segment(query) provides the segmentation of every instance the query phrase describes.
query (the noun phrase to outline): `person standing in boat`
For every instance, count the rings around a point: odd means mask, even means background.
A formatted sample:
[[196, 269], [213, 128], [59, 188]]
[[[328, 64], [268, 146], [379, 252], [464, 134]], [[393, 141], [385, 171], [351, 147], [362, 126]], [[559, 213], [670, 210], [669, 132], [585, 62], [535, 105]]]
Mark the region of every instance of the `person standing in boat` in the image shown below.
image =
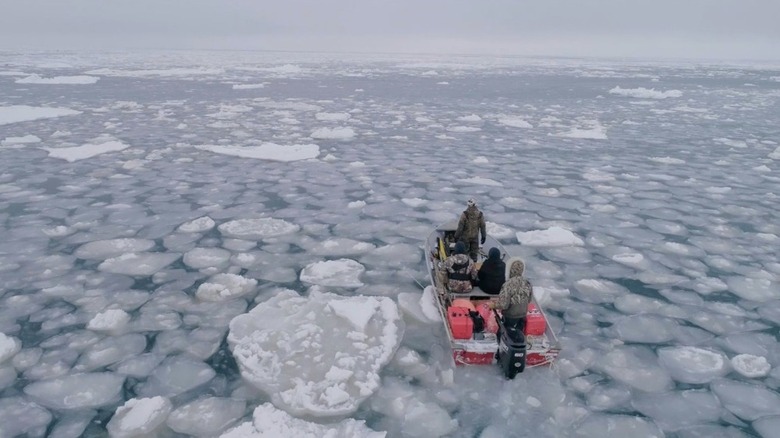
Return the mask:
[[480, 234], [481, 232], [481, 244], [484, 244], [486, 239], [486, 225], [483, 214], [477, 207], [475, 200], [472, 198], [467, 201], [467, 207], [460, 216], [458, 226], [454, 236], [455, 240], [465, 242], [467, 251], [472, 260], [475, 262], [477, 261], [479, 252]]
[[489, 306], [493, 309], [500, 309], [502, 312], [502, 319], [507, 330], [515, 330], [522, 332], [525, 326], [528, 305], [532, 297], [533, 291], [531, 283], [523, 276], [524, 270], [524, 262], [518, 257], [514, 257], [509, 260], [508, 265], [509, 267], [508, 278], [501, 288], [498, 299], [490, 302]]
[[506, 270], [506, 266], [503, 260], [501, 260], [501, 253], [499, 249], [494, 247], [489, 250], [487, 259], [482, 264], [478, 271], [477, 277], [479, 287], [486, 293], [492, 295], [498, 295], [505, 281]]
[[477, 272], [475, 263], [466, 254], [466, 247], [464, 243], [459, 241], [455, 246], [454, 253], [445, 260], [444, 265], [447, 274], [449, 291], [455, 293], [469, 293], [472, 289], [472, 280], [476, 280]]

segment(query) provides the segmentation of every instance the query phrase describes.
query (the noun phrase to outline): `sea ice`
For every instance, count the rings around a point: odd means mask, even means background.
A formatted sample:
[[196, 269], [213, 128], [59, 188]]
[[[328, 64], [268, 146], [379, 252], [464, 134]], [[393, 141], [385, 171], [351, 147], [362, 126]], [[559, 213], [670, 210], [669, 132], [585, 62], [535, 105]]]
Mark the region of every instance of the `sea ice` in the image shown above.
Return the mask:
[[668, 373], [656, 364], [652, 353], [641, 349], [617, 348], [610, 351], [598, 360], [597, 367], [616, 380], [626, 385], [648, 392], [660, 392], [671, 388], [672, 382]]
[[19, 352], [22, 346], [20, 341], [18, 339], [8, 336], [0, 331], [0, 364], [10, 359]]
[[302, 282], [324, 286], [345, 287], [354, 288], [364, 285], [360, 280], [360, 276], [365, 272], [365, 268], [362, 264], [350, 259], [339, 259], [326, 261], [316, 262], [308, 265], [301, 271], [300, 278]]
[[73, 115], [81, 114], [82, 112], [65, 108], [37, 107], [22, 105], [16, 105], [12, 106], [0, 106], [0, 125], [22, 122]]
[[21, 145], [32, 144], [41, 142], [40, 138], [34, 135], [26, 135], [21, 137], [8, 137], [1, 141], [0, 145], [5, 146], [16, 146]]
[[757, 431], [762, 438], [780, 438], [780, 416], [766, 416], [768, 417], [763, 417], [756, 420], [752, 423], [753, 428]]
[[198, 149], [210, 151], [215, 153], [243, 158], [247, 158], [285, 162], [289, 162], [316, 158], [319, 154], [319, 146], [315, 144], [281, 145], [273, 143], [266, 143], [256, 146], [238, 146], [216, 145], [199, 145], [194, 147]]
[[98, 331], [117, 332], [123, 330], [128, 324], [131, 318], [129, 314], [123, 310], [119, 309], [109, 309], [100, 313], [99, 313], [88, 322], [87, 328], [91, 330]]
[[771, 366], [765, 357], [748, 354], [740, 354], [731, 358], [731, 363], [736, 372], [744, 376], [750, 378], [757, 378], [766, 376], [771, 369]]
[[625, 89], [617, 86], [610, 90], [609, 93], [624, 96], [645, 99], [661, 99], [681, 97], [682, 96], [682, 92], [678, 90], [658, 91], [652, 88], [648, 89], [642, 87], [630, 89]]
[[84, 432], [96, 415], [95, 410], [88, 410], [71, 413], [58, 419], [47, 438], [79, 438], [84, 436]]
[[122, 388], [125, 378], [111, 373], [84, 373], [82, 374], [72, 374], [67, 376], [31, 383], [24, 388], [24, 392], [41, 405], [55, 409], [71, 410], [100, 407], [114, 403], [120, 399]]
[[667, 347], [658, 349], [659, 363], [666, 368], [674, 379], [680, 382], [694, 384], [700, 384], [707, 383], [726, 374], [729, 370], [728, 361], [724, 354], [717, 352], [697, 347], [687, 346], [682, 346], [678, 347]]
[[219, 434], [244, 415], [246, 406], [244, 401], [227, 398], [211, 397], [206, 397], [188, 403], [174, 410], [167, 419], [167, 425], [176, 432], [190, 436], [206, 436], [211, 437]]
[[218, 269], [226, 267], [228, 264], [232, 254], [231, 252], [221, 248], [195, 248], [183, 254], [183, 263], [189, 267], [195, 269], [214, 268]]
[[734, 414], [742, 419], [749, 421], [753, 421], [759, 418], [771, 415], [780, 415], [780, 395], [775, 391], [771, 390], [764, 386], [745, 382], [725, 379], [720, 379], [712, 382], [710, 386], [724, 407]]
[[511, 127], [528, 129], [533, 128], [533, 125], [528, 122], [521, 117], [513, 116], [502, 116], [497, 120], [499, 124]]
[[332, 416], [348, 414], [356, 410], [360, 402], [369, 396], [380, 386], [378, 371], [389, 362], [401, 339], [402, 323], [396, 304], [388, 298], [359, 296], [346, 298], [334, 294], [318, 292], [315, 287], [308, 297], [301, 297], [291, 291], [283, 291], [250, 311], [231, 320], [228, 341], [244, 378], [271, 396], [273, 403], [296, 415]]
[[728, 277], [727, 283], [731, 292], [743, 299], [761, 302], [766, 302], [780, 299], [780, 282], [771, 280], [766, 278], [736, 277]]
[[573, 246], [581, 246], [585, 243], [571, 231], [557, 226], [544, 230], [540, 230], [525, 232], [516, 232], [517, 241], [522, 245], [537, 247], [550, 247]]
[[196, 292], [196, 296], [201, 300], [208, 301], [224, 301], [243, 296], [254, 291], [257, 284], [257, 280], [244, 277], [236, 274], [222, 273], [209, 278], [209, 280], [199, 286]]
[[283, 220], [271, 218], [259, 218], [257, 219], [239, 219], [227, 222], [218, 226], [218, 230], [225, 236], [246, 240], [261, 240], [286, 234], [297, 232], [300, 228], [298, 225], [287, 222]]
[[126, 401], [123, 406], [117, 408], [113, 416], [106, 427], [111, 437], [123, 438], [145, 436], [154, 436], [158, 428], [164, 423], [172, 409], [172, 404], [167, 398], [159, 397], [149, 398], [134, 398]]
[[0, 437], [16, 437], [20, 436], [31, 437], [41, 437], [45, 436], [47, 427], [52, 419], [52, 415], [45, 409], [35, 403], [26, 400], [22, 397], [9, 397], [0, 399]]
[[89, 242], [82, 245], [74, 251], [75, 256], [82, 259], [97, 260], [102, 260], [128, 253], [147, 251], [155, 246], [154, 240], [131, 238], [118, 238], [120, 239], [101, 240]]
[[662, 438], [666, 436], [653, 422], [637, 416], [622, 415], [592, 414], [583, 420], [576, 428], [575, 436], [586, 437], [615, 438], [635, 437], [652, 438]]
[[50, 157], [55, 158], [63, 159], [69, 162], [73, 162], [94, 157], [105, 153], [122, 151], [131, 146], [116, 140], [112, 140], [94, 144], [90, 143], [81, 146], [71, 147], [61, 147], [53, 148], [47, 147], [41, 148], [48, 152]]
[[139, 390], [139, 395], [148, 396], [159, 396], [173, 397], [197, 387], [210, 381], [216, 374], [212, 368], [203, 362], [195, 359], [186, 355], [169, 356], [153, 371], [148, 379]]
[[711, 392], [702, 390], [687, 390], [679, 392], [678, 391], [657, 394], [653, 393], [641, 393], [636, 395], [632, 402], [632, 406], [638, 411], [654, 420], [664, 431], [675, 431], [692, 425], [712, 423], [717, 422], [721, 416], [723, 409], [718, 400]]
[[677, 323], [672, 319], [649, 315], [633, 315], [620, 318], [614, 325], [613, 329], [619, 339], [629, 342], [657, 344], [661, 344], [673, 339], [676, 331]]
[[315, 130], [311, 133], [310, 137], [314, 139], [333, 140], [347, 140], [352, 139], [356, 135], [354, 129], [347, 127], [339, 127], [331, 128], [323, 127]]
[[134, 276], [150, 276], [161, 270], [175, 261], [180, 258], [180, 254], [174, 253], [158, 253], [140, 252], [138, 253], [129, 253], [103, 261], [98, 267], [99, 271]]
[[245, 422], [221, 435], [220, 438], [260, 438], [283, 437], [310, 438], [335, 438], [339, 437], [360, 438], [384, 438], [387, 433], [374, 431], [365, 426], [365, 422], [352, 419], [348, 419], [332, 424], [322, 424], [310, 422], [290, 416], [289, 414], [276, 408], [268, 402], [254, 409], [252, 421]]
[[137, 355], [143, 352], [146, 347], [146, 336], [139, 334], [128, 334], [116, 337], [108, 337], [93, 345], [82, 353], [73, 371], [80, 372], [91, 371], [120, 361]]
[[100, 78], [95, 76], [80, 75], [74, 76], [66, 76], [44, 77], [37, 74], [33, 74], [26, 77], [15, 80], [15, 83], [20, 84], [32, 84], [55, 85], [88, 85], [97, 83]]
[[176, 230], [183, 233], [200, 233], [205, 232], [212, 229], [216, 225], [214, 220], [208, 216], [205, 216], [186, 222], [180, 225]]
[[365, 253], [374, 249], [376, 245], [347, 238], [331, 238], [316, 242], [309, 250], [312, 254], [323, 256], [340, 257]]
[[420, 298], [420, 307], [422, 312], [430, 322], [441, 322], [441, 316], [438, 309], [435, 303], [435, 296], [436, 292], [434, 286], [427, 286], [424, 290], [422, 295]]

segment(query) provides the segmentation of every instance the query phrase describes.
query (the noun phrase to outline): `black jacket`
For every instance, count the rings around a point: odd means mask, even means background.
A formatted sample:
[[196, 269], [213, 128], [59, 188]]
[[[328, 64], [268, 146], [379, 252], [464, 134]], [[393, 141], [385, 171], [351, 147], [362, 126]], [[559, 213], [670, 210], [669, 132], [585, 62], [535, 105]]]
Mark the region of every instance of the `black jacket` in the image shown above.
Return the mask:
[[499, 294], [501, 288], [505, 281], [505, 262], [497, 258], [495, 259], [488, 258], [483, 263], [478, 272], [479, 287], [487, 294]]

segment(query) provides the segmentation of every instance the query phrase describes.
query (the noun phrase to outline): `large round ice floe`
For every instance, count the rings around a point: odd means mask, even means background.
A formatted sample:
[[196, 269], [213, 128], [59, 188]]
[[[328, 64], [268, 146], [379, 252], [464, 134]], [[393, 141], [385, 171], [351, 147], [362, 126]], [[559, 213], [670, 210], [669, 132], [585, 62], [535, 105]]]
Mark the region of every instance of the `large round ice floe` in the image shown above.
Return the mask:
[[0, 364], [11, 358], [20, 351], [21, 347], [21, 342], [15, 338], [8, 336], [1, 332], [0, 333]]
[[298, 296], [295, 292], [284, 290], [246, 314], [237, 316], [231, 321], [228, 341], [244, 378], [270, 395], [274, 404], [295, 415], [333, 416], [349, 414], [356, 410], [360, 402], [372, 394], [380, 385], [379, 371], [391, 358], [399, 344], [404, 329], [396, 303], [389, 298], [363, 296], [345, 297], [313, 290], [308, 298]]
[[71, 375], [59, 378], [32, 383], [24, 388], [24, 392], [30, 396], [36, 402], [44, 406], [56, 409], [84, 409], [101, 407], [118, 401], [125, 377], [110, 373], [85, 373]]
[[633, 315], [620, 318], [615, 322], [613, 329], [619, 339], [630, 342], [658, 344], [666, 342], [674, 338], [677, 326], [677, 323], [672, 319], [649, 315]]
[[525, 232], [516, 232], [517, 239], [522, 245], [538, 247], [584, 246], [583, 240], [571, 231], [560, 227], [554, 226], [546, 230], [537, 230]]
[[674, 431], [690, 426], [717, 422], [722, 414], [722, 408], [718, 400], [710, 391], [700, 390], [688, 390], [684, 391], [673, 391], [665, 393], [637, 393], [632, 401], [632, 405], [636, 410], [653, 419], [663, 430]]
[[211, 277], [207, 282], [200, 285], [196, 291], [196, 295], [200, 300], [207, 301], [224, 301], [243, 296], [253, 291], [257, 284], [257, 280], [244, 277], [236, 274], [222, 273]]
[[199, 233], [207, 231], [211, 229], [216, 225], [214, 220], [207, 216], [205, 216], [186, 222], [180, 225], [176, 230], [183, 233]]
[[257, 407], [254, 411], [252, 421], [245, 422], [221, 435], [220, 438], [256, 438], [279, 437], [314, 438], [328, 437], [371, 438], [384, 438], [387, 433], [374, 431], [366, 426], [365, 422], [352, 419], [347, 419], [337, 423], [329, 424], [319, 424], [292, 417], [285, 412], [276, 409], [273, 405], [267, 403]]
[[136, 398], [128, 400], [123, 406], [119, 407], [107, 425], [107, 429], [111, 437], [115, 437], [119, 438], [126, 437], [154, 436], [157, 429], [164, 423], [172, 409], [172, 404], [167, 398], [159, 397], [149, 398]]
[[598, 362], [598, 367], [612, 378], [626, 385], [648, 392], [660, 392], [672, 388], [672, 382], [667, 372], [656, 364], [654, 356], [650, 350], [629, 348], [619, 348], [606, 353]]
[[364, 253], [375, 249], [375, 245], [368, 243], [346, 238], [331, 238], [318, 243], [310, 249], [311, 253], [316, 255], [337, 257], [338, 256], [345, 256]]
[[184, 264], [191, 268], [198, 269], [208, 268], [212, 267], [217, 268], [226, 267], [232, 254], [230, 251], [220, 248], [195, 248], [184, 253], [183, 260]]
[[351, 259], [339, 259], [335, 260], [317, 262], [307, 265], [302, 271], [300, 275], [300, 280], [304, 282], [323, 286], [344, 287], [359, 287], [363, 285], [359, 278], [361, 274], [365, 271], [365, 267], [361, 264]]
[[731, 363], [734, 369], [740, 374], [746, 377], [753, 378], [763, 377], [767, 375], [771, 369], [771, 366], [765, 357], [748, 354], [740, 354], [731, 358]]
[[761, 302], [776, 300], [780, 297], [780, 283], [766, 278], [732, 277], [727, 280], [727, 282], [731, 292], [743, 299]]
[[98, 266], [98, 270], [105, 272], [135, 276], [151, 276], [177, 260], [181, 254], [173, 253], [129, 253], [116, 257], [107, 259]]
[[0, 437], [10, 437], [25, 436], [36, 437], [45, 435], [47, 427], [52, 419], [52, 415], [45, 409], [35, 403], [26, 400], [22, 397], [7, 397], [0, 400]]
[[774, 415], [780, 415], [780, 396], [774, 391], [762, 385], [757, 385], [749, 383], [725, 379], [713, 381], [710, 386], [724, 407], [737, 416], [745, 420], [752, 421], [765, 416]]
[[224, 430], [245, 414], [246, 405], [244, 401], [227, 398], [207, 397], [189, 403], [178, 408], [169, 415], [167, 422], [168, 426], [176, 432], [192, 436], [215, 436]]
[[155, 242], [152, 240], [131, 238], [120, 238], [116, 239], [104, 240], [89, 242], [78, 248], [74, 253], [75, 256], [82, 259], [89, 259], [102, 260], [123, 254], [147, 251], [155, 246]]
[[227, 222], [218, 226], [218, 230], [225, 236], [248, 240], [261, 240], [266, 238], [273, 237], [296, 232], [301, 228], [298, 225], [287, 222], [283, 220], [271, 218], [260, 218], [256, 219], [240, 219]]
[[642, 437], [649, 438], [653, 437], [660, 438], [666, 435], [652, 422], [638, 416], [620, 415], [594, 414], [585, 419], [578, 425], [575, 436], [586, 437], [614, 438], [635, 437]]
[[658, 354], [660, 363], [664, 368], [668, 370], [672, 377], [679, 382], [695, 384], [700, 384], [709, 382], [718, 377], [725, 375], [729, 370], [728, 361], [724, 354], [701, 348], [689, 346], [683, 346], [679, 347], [672, 347], [662, 348], [658, 350]]

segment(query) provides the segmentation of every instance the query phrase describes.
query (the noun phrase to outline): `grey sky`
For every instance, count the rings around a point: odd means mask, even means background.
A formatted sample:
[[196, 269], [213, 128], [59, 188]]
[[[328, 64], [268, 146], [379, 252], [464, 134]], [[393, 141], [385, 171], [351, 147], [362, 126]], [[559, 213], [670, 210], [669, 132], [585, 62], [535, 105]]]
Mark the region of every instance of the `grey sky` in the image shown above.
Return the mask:
[[0, 0], [0, 49], [83, 49], [184, 48], [394, 52], [477, 53], [529, 55], [671, 57], [780, 60], [780, 0], [345, 0]]

